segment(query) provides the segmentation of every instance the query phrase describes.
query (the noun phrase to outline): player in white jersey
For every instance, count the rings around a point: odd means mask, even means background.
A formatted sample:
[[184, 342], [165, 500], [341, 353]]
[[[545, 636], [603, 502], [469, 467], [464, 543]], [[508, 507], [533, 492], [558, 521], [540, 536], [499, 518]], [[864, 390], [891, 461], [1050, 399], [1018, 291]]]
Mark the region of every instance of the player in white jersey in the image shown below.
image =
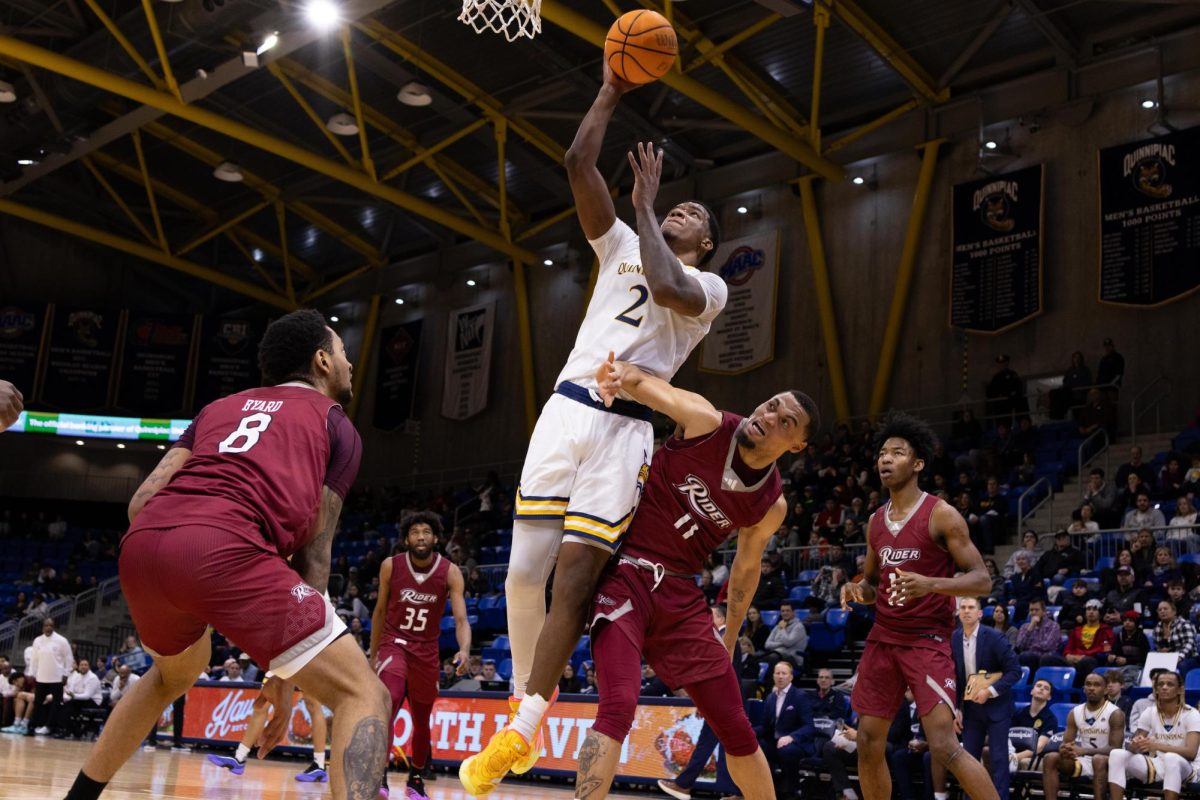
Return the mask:
[[[586, 623], [586, 614], [600, 574], [628, 524], [648, 470], [653, 444], [649, 408], [623, 398], [606, 407], [595, 391], [595, 367], [612, 349], [620, 359], [664, 380], [670, 380], [725, 306], [727, 290], [719, 276], [701, 270], [718, 246], [719, 230], [713, 214], [700, 202], [686, 202], [672, 208], [660, 225], [653, 207], [661, 176], [663, 153], [647, 143], [628, 155], [635, 179], [632, 200], [637, 219], [637, 233], [616, 217], [610, 191], [596, 166], [606, 129], [622, 94], [636, 87], [616, 79], [605, 65], [605, 81], [564, 159], [581, 225], [599, 260], [597, 282], [573, 349], [532, 435], [518, 490], [506, 593], [515, 689], [513, 720], [477, 755], [464, 762], [459, 774], [468, 793], [486, 795], [509, 770], [522, 774], [534, 765], [541, 749], [540, 724], [565, 665]], [[556, 573], [549, 616], [545, 609], [545, 584], [552, 569]]]
[[1110, 752], [1122, 746], [1125, 727], [1124, 713], [1106, 698], [1106, 683], [1103, 676], [1097, 673], [1090, 673], [1084, 681], [1085, 703], [1076, 706], [1068, 717], [1062, 745], [1058, 751], [1046, 754], [1042, 767], [1044, 795], [1047, 800], [1056, 800], [1061, 776], [1072, 778], [1092, 778], [1094, 798], [1103, 798], [1108, 782], [1108, 757]]
[[1178, 800], [1183, 785], [1192, 781], [1199, 767], [1197, 763], [1200, 746], [1200, 712], [1183, 702], [1181, 676], [1174, 671], [1162, 671], [1154, 682], [1155, 705], [1143, 712], [1138, 721], [1137, 730], [1124, 749], [1112, 750], [1109, 760], [1109, 786], [1111, 800], [1123, 800], [1127, 777], [1148, 783], [1162, 781], [1164, 800]]

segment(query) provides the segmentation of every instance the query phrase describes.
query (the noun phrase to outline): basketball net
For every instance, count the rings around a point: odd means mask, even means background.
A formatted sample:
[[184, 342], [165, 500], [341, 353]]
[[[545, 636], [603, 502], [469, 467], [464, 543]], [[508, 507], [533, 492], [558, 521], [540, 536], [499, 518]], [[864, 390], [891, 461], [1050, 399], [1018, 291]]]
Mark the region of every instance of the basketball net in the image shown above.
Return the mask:
[[486, 30], [496, 33], [502, 33], [510, 43], [522, 36], [532, 39], [541, 31], [541, 23], [540, 14], [541, 0], [463, 0], [463, 8], [458, 20], [472, 27], [476, 33], [482, 33]]

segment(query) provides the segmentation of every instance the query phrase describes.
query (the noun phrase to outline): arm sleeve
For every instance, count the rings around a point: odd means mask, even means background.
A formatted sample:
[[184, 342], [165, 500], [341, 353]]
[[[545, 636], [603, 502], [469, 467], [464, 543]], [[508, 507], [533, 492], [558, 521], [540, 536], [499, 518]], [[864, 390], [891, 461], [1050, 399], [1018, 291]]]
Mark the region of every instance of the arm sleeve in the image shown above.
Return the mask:
[[332, 406], [327, 416], [327, 423], [330, 442], [330, 452], [324, 484], [344, 499], [355, 479], [361, 462], [362, 448], [360, 436], [340, 406]]
[[611, 228], [598, 238], [593, 240], [588, 240], [602, 266], [611, 254], [615, 252], [620, 246], [632, 238], [636, 238], [637, 234], [624, 222], [617, 216]]
[[714, 273], [708, 272], [701, 272], [696, 277], [706, 296], [706, 305], [704, 311], [699, 315], [699, 319], [706, 323], [711, 322], [725, 307], [728, 297], [728, 288], [724, 280]]

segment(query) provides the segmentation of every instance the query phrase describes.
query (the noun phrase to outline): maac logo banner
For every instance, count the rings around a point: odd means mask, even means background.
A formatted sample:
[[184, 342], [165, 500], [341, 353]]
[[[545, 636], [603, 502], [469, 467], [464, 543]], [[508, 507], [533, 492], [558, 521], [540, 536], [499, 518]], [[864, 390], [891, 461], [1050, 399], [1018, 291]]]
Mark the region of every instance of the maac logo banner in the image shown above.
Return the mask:
[[954, 186], [952, 199], [953, 221], [950, 321], [952, 326], [979, 333], [996, 333], [1024, 322], [1042, 311], [1043, 238], [1042, 233], [1044, 167], [1040, 164], [1010, 173], [992, 176]]
[[764, 365], [774, 359], [779, 238], [778, 230], [774, 230], [734, 240], [721, 245], [713, 261], [720, 266], [716, 270], [728, 286], [728, 302], [723, 312], [717, 317], [702, 345], [700, 363], [701, 371], [724, 374], [740, 374]]
[[445, 365], [442, 416], [458, 420], [466, 419], [486, 409], [495, 319], [495, 303], [489, 303], [451, 311], [449, 318], [447, 349], [444, 360]]
[[1144, 307], [1158, 305], [1174, 300], [1200, 288], [1200, 270], [1195, 269], [1200, 256], [1200, 127], [1152, 139], [1099, 150], [1100, 211], [1099, 298], [1101, 302]]

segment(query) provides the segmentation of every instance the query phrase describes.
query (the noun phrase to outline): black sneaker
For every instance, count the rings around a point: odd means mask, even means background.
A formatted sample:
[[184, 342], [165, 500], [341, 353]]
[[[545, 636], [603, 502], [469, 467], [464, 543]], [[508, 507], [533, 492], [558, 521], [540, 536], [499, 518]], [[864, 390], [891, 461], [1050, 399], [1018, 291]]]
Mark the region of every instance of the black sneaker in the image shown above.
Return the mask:
[[409, 800], [428, 800], [422, 776], [418, 772], [414, 772], [409, 775], [407, 782], [406, 789]]
[[302, 782], [307, 782], [311, 783], [318, 782], [328, 782], [328, 775], [326, 770], [313, 761], [306, 770], [295, 776], [295, 780]]

